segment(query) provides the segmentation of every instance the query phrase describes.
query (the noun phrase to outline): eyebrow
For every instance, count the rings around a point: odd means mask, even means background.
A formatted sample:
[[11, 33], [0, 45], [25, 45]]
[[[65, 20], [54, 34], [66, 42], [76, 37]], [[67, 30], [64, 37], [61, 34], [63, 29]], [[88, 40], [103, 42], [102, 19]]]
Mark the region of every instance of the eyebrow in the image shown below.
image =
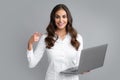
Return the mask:
[[[56, 14], [54, 15], [57, 16], [61, 16], [57, 14]], [[67, 14], [63, 14], [65, 15], [61, 15], [64, 16], [67, 16]]]

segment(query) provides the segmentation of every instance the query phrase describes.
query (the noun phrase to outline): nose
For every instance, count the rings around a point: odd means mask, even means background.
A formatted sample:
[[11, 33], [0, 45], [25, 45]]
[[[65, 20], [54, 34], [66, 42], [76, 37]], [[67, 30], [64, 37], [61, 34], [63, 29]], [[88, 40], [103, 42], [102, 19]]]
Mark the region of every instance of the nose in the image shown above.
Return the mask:
[[62, 22], [62, 18], [60, 16], [59, 22]]

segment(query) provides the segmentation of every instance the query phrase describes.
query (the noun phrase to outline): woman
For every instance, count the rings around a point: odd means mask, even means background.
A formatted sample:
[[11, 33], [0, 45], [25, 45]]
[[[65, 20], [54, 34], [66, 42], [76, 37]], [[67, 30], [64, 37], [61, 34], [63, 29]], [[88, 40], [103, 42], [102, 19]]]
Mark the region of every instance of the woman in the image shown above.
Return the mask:
[[[75, 29], [73, 28], [72, 23], [72, 17], [70, 12], [68, 8], [63, 4], [57, 4], [53, 9], [50, 16], [50, 22], [46, 30], [47, 30], [47, 33], [42, 35], [41, 34], [37, 32], [32, 35], [28, 42], [27, 55], [28, 60], [29, 64], [29, 67], [32, 68], [36, 66], [41, 59], [45, 50], [46, 50], [48, 58], [49, 64], [48, 71], [47, 69], [45, 80], [79, 80], [79, 76], [77, 75], [73, 75], [69, 76], [62, 74], [60, 74], [60, 72], [66, 69], [71, 67], [78, 66], [79, 62], [80, 55], [83, 48], [83, 41], [81, 35], [77, 33]], [[37, 42], [38, 40], [39, 42], [35, 50], [34, 52], [33, 50], [33, 46], [34, 42]]]

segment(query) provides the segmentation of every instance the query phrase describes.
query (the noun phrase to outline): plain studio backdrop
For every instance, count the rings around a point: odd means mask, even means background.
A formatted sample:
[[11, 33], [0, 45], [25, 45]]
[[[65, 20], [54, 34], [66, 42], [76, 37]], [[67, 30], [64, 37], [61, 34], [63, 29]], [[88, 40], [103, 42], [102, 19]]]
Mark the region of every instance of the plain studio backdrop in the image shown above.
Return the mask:
[[120, 52], [120, 21], [120, 1], [118, 0], [66, 0], [64, 1], [60, 0], [0, 0], [0, 80], [44, 80], [45, 74], [48, 64], [46, 53], [44, 55], [42, 59], [36, 67], [32, 69], [28, 68], [28, 64], [26, 54], [27, 44], [28, 40], [33, 33], [37, 31], [42, 33], [46, 33], [46, 28], [49, 22], [49, 19], [50, 13], [54, 6], [60, 3], [63, 3], [68, 6], [68, 7], [72, 14], [73, 20], [73, 25], [78, 32], [82, 35], [84, 42], [84, 48], [90, 47], [106, 43], [108, 43], [108, 47], [104, 65], [103, 67], [92, 71], [91, 72], [84, 75], [80, 75], [80, 80], [118, 80], [120, 79], [119, 75], [120, 69]]

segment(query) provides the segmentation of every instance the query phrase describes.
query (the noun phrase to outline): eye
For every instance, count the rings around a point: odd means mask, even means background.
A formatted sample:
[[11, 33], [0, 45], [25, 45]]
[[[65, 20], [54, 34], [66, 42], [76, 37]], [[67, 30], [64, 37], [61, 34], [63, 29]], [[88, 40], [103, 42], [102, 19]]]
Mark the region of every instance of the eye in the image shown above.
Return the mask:
[[56, 20], [57, 19], [61, 17], [59, 15], [55, 15]]
[[67, 16], [65, 15], [61, 16], [64, 18], [67, 18]]

